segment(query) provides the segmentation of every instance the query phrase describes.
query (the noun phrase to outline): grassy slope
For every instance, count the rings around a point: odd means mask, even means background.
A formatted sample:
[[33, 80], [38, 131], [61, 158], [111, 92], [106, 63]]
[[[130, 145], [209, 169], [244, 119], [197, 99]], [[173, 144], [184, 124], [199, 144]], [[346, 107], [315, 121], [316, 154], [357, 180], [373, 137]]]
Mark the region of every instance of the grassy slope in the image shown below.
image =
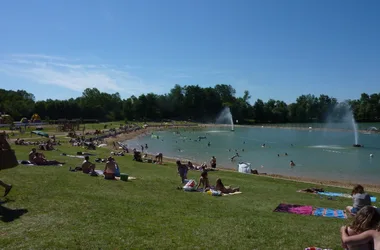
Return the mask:
[[[9, 196], [10, 201], [2, 206], [14, 209], [19, 208], [28, 209], [28, 213], [13, 221], [7, 223], [0, 221], [0, 247], [6, 249], [45, 249], [49, 248], [102, 249], [173, 249], [303, 249], [308, 246], [316, 246], [340, 249], [339, 227], [349, 221], [337, 219], [277, 213], [271, 212], [281, 202], [337, 208], [342, 208], [351, 203], [350, 199], [341, 198], [335, 201], [320, 198], [316, 195], [296, 193], [298, 189], [311, 187], [307, 184], [221, 171], [209, 173], [213, 184], [218, 176], [227, 184], [240, 186], [244, 194], [227, 197], [214, 197], [200, 193], [188, 193], [176, 189], [179, 183], [179, 178], [173, 165], [162, 166], [132, 162], [130, 155], [116, 158], [123, 172], [140, 179], [131, 182], [107, 181], [99, 177], [93, 177], [80, 173], [69, 172], [67, 167], [79, 164], [81, 159], [59, 156], [59, 151], [45, 153], [51, 159], [65, 160], [67, 164], [63, 167], [33, 167], [21, 166], [1, 172], [1, 179], [15, 186]], [[14, 146], [19, 159], [26, 159], [30, 147]], [[62, 146], [60, 150], [70, 153], [77, 152], [77, 148]], [[98, 156], [106, 156], [107, 149], [97, 150]], [[198, 178], [200, 172], [190, 172], [189, 177]], [[348, 191], [336, 188], [328, 188], [332, 191]], [[103, 164], [97, 166], [103, 169]]]

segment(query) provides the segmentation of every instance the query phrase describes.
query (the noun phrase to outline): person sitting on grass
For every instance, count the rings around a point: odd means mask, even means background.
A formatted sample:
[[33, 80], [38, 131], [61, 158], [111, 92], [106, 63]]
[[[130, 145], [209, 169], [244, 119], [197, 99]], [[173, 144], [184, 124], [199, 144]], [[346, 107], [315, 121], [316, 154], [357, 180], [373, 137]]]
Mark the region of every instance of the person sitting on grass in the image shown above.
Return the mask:
[[235, 188], [227, 187], [224, 186], [220, 178], [218, 178], [216, 182], [216, 187], [214, 188], [218, 191], [222, 191], [220, 192], [226, 194], [237, 192], [240, 190], [239, 187]]
[[88, 173], [94, 172], [95, 168], [95, 164], [91, 163], [89, 160], [89, 156], [85, 156], [85, 159], [81, 166], [83, 173], [90, 174]]
[[163, 162], [163, 154], [162, 153], [158, 153], [155, 157], [155, 163], [158, 164], [162, 164]]
[[32, 164], [34, 159], [36, 152], [37, 154], [36, 148], [32, 148], [31, 152], [29, 154], [29, 159], [28, 159]]
[[[380, 221], [380, 215], [376, 208], [372, 206], [365, 206], [356, 215], [354, 220], [350, 226], [344, 226], [341, 228], [342, 242], [343, 247], [347, 248], [350, 250], [374, 250], [374, 242], [375, 235], [380, 233], [375, 230], [377, 228]], [[378, 248], [375, 247], [375, 249], [380, 249]]]
[[196, 189], [199, 189], [200, 187], [204, 190], [202, 191], [207, 191], [211, 188], [209, 182], [208, 176], [208, 172], [207, 171], [203, 171], [200, 178], [197, 186]]
[[56, 165], [63, 164], [65, 163], [61, 162], [54, 160], [47, 160], [44, 156], [43, 154], [39, 153], [36, 152], [34, 157], [32, 163], [36, 165]]
[[115, 179], [116, 168], [116, 164], [113, 157], [109, 157], [107, 162], [106, 163], [105, 167], [104, 172], [105, 179], [111, 180]]
[[187, 179], [187, 177], [188, 167], [184, 164], [182, 164], [180, 160], [177, 160], [176, 162], [178, 174], [179, 174], [181, 178], [181, 182], [182, 184], [185, 183], [185, 179]]
[[359, 185], [356, 185], [353, 189], [351, 194], [353, 199], [353, 206], [347, 206], [346, 208], [346, 212], [349, 214], [354, 215], [358, 213], [360, 209], [364, 207], [364, 206], [371, 205], [371, 201], [370, 196], [369, 194], [365, 193], [363, 186]]

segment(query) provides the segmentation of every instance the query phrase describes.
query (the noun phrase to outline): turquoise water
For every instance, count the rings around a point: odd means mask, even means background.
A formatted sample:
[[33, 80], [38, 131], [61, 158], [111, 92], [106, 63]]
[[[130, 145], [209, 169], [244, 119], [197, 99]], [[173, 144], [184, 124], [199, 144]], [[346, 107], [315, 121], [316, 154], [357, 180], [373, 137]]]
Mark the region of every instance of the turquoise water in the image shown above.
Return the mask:
[[[211, 128], [200, 130], [191, 130], [180, 129], [178, 134], [173, 131], [165, 131], [155, 132], [159, 139], [146, 136], [127, 141], [128, 147], [135, 147], [139, 149], [141, 145], [149, 144], [148, 152], [153, 154], [161, 152], [166, 156], [178, 158], [184, 161], [189, 160], [201, 163], [210, 160], [211, 156], [216, 156], [218, 164], [228, 168], [236, 168], [239, 161], [249, 162], [260, 172], [293, 176], [309, 177], [324, 180], [342, 180], [377, 184], [380, 176], [380, 134], [359, 134], [359, 143], [364, 145], [364, 148], [353, 148], [354, 138], [353, 132], [317, 131], [268, 128], [236, 127], [234, 133], [226, 127]], [[231, 162], [230, 158], [235, 155], [237, 151], [240, 156]], [[294, 161], [296, 165], [293, 169], [289, 165], [290, 160]], [[198, 140], [198, 136], [204, 136], [208, 139]], [[373, 154], [372, 159], [369, 154]], [[262, 147], [265, 142], [266, 146]]]

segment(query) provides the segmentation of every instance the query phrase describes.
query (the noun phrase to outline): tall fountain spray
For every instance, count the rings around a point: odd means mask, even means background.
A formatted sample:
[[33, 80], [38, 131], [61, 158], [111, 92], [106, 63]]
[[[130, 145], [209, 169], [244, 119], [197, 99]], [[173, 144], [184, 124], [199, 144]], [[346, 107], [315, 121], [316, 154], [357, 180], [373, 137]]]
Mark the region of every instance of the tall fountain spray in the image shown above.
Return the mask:
[[234, 126], [233, 119], [230, 108], [229, 107], [225, 107], [221, 112], [217, 118], [216, 121], [217, 124], [231, 124], [231, 131], [234, 131]]
[[342, 102], [335, 106], [333, 110], [329, 113], [327, 121], [328, 123], [328, 128], [348, 129], [352, 129], [354, 133], [354, 142], [353, 146], [356, 147], [362, 147], [362, 146], [359, 142], [358, 128], [352, 110], [350, 106], [347, 102]]
[[354, 145], [359, 145], [358, 138], [358, 130], [356, 122], [354, 117], [352, 114], [352, 126], [354, 131], [355, 143]]

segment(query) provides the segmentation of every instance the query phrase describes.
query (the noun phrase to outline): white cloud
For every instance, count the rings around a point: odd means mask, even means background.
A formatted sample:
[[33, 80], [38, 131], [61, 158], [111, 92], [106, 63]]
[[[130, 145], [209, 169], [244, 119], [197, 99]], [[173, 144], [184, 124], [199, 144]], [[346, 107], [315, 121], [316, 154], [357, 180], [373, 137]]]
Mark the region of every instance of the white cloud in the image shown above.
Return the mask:
[[5, 60], [0, 61], [0, 72], [16, 77], [21, 77], [35, 83], [43, 84], [54, 85], [80, 92], [87, 88], [97, 88], [102, 91], [110, 91], [136, 95], [148, 92], [158, 92], [162, 93], [162, 85], [153, 84], [144, 82], [141, 78], [134, 75], [129, 72], [125, 71], [125, 67], [120, 67], [104, 64], [80, 64], [78, 59], [71, 60], [67, 58], [44, 55], [28, 54], [18, 54], [5, 57]]

